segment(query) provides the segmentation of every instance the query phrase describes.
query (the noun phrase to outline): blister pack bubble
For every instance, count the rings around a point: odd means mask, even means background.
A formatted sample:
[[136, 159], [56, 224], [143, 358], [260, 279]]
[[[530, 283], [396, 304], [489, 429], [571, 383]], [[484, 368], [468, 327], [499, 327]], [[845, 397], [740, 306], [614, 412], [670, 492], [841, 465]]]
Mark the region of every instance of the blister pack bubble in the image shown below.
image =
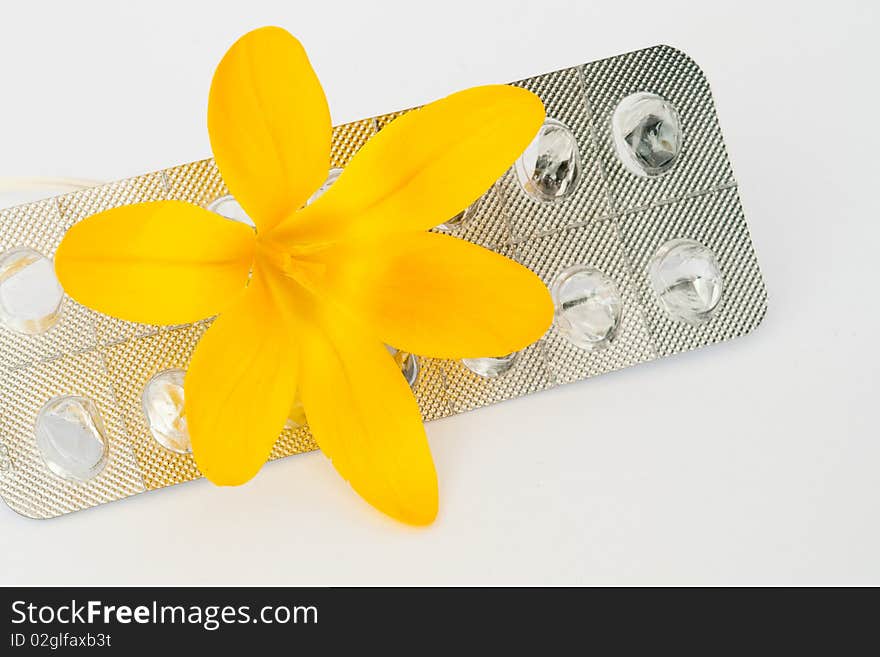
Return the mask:
[[[547, 284], [557, 308], [553, 325], [538, 342], [515, 354], [486, 354], [487, 358], [447, 361], [394, 352], [428, 421], [743, 335], [757, 327], [766, 312], [767, 296], [706, 79], [690, 57], [671, 47], [659, 46], [514, 82], [542, 97], [548, 118], [535, 140], [512, 167], [475, 204], [435, 229], [490, 248], [530, 268]], [[165, 328], [131, 323], [98, 314], [62, 295], [50, 262], [67, 228], [91, 214], [122, 205], [166, 199], [183, 200], [243, 221], [213, 161], [205, 160], [0, 211], [0, 495], [13, 510], [31, 518], [47, 518], [201, 477], [189, 451], [183, 407], [182, 377], [196, 344], [211, 322]], [[405, 112], [397, 112], [334, 127], [328, 185], [372, 135]], [[317, 449], [303, 417], [292, 416], [275, 443], [272, 459]]]

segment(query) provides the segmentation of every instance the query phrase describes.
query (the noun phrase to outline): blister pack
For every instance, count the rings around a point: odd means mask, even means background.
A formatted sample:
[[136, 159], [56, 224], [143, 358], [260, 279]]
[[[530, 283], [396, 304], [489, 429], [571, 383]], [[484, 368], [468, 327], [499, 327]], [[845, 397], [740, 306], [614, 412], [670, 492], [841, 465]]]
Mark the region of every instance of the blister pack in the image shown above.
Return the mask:
[[[759, 325], [768, 301], [706, 79], [692, 59], [672, 48], [659, 46], [516, 82], [540, 96], [548, 113], [545, 125], [514, 166], [468, 209], [435, 229], [480, 244], [514, 259], [536, 272], [549, 288], [556, 307], [554, 324], [541, 340], [518, 353], [461, 361], [443, 361], [400, 352], [395, 354], [427, 421], [743, 335]], [[190, 451], [183, 408], [183, 376], [193, 349], [211, 321], [171, 328], [134, 324], [95, 313], [65, 296], [53, 272], [52, 257], [68, 227], [105, 209], [144, 201], [176, 199], [207, 207], [233, 220], [248, 221], [209, 159], [29, 204], [0, 211], [0, 494], [12, 509], [31, 518], [47, 518], [200, 477]], [[335, 127], [328, 187], [360, 147], [403, 111]], [[317, 449], [303, 418], [293, 413], [274, 447], [273, 459]]]

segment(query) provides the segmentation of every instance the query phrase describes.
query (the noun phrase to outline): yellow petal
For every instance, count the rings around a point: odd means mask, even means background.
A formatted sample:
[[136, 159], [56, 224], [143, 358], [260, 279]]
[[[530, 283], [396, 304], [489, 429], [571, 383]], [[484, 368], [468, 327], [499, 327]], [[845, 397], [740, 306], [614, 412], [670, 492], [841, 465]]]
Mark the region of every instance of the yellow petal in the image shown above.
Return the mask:
[[267, 230], [301, 206], [324, 181], [328, 172], [332, 128], [325, 95], [302, 46], [292, 35], [279, 27], [264, 27], [245, 34], [228, 51], [217, 67], [210, 90], [208, 113], [208, 128], [215, 161], [230, 190], [261, 231]]
[[282, 292], [267, 274], [257, 270], [247, 291], [235, 305], [217, 319], [198, 344], [185, 378], [185, 412], [195, 460], [200, 470], [210, 480], [219, 485], [238, 485], [250, 479], [266, 461], [285, 422], [296, 394], [299, 368], [299, 347], [288, 301], [282, 298]]
[[407, 352], [440, 358], [469, 358], [506, 355], [537, 341], [551, 325], [554, 306], [546, 286], [533, 272], [510, 259], [486, 249], [447, 235], [422, 232], [395, 235], [385, 240], [367, 240], [343, 243], [324, 252], [322, 259], [326, 267], [326, 288], [348, 311], [362, 318], [383, 341]]
[[252, 229], [191, 204], [175, 201], [160, 201], [116, 208], [86, 218], [69, 229], [55, 255], [56, 274], [67, 293], [81, 303], [98, 311], [124, 320], [156, 324], [177, 324], [197, 321], [218, 313], [236, 299], [246, 287], [254, 250], [254, 235]]
[[451, 218], [481, 196], [509, 167], [535, 136], [544, 118], [544, 108], [539, 98], [527, 90], [506, 85], [491, 85], [465, 90], [405, 114], [393, 121], [365, 144], [332, 187], [313, 204], [292, 216], [276, 229], [274, 239], [291, 242], [326, 242], [405, 230], [427, 230]]
[[382, 343], [354, 328], [340, 317], [323, 315], [308, 330], [309, 338], [303, 350], [302, 398], [311, 431], [321, 449], [332, 461], [336, 469], [366, 501], [381, 511], [403, 522], [415, 525], [429, 524], [434, 520], [439, 505], [436, 474], [418, 407], [410, 389], [389, 352]]

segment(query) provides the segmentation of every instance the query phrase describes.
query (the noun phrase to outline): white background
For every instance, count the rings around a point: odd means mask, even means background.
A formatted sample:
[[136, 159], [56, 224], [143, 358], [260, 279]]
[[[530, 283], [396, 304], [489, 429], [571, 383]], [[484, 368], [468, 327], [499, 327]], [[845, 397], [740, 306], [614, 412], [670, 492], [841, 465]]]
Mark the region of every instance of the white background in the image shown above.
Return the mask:
[[428, 430], [441, 481], [441, 512], [435, 526], [417, 531], [389, 521], [358, 500], [319, 452], [270, 464], [248, 486], [221, 490], [202, 480], [48, 521], [25, 520], [0, 504], [0, 583], [510, 584], [515, 583], [667, 584], [880, 583], [880, 434], [878, 430], [880, 243], [880, 125], [878, 5], [872, 2], [713, 3], [510, 0], [503, 2], [258, 2], [152, 2], [7, 2], [0, 11], [0, 175], [72, 176], [111, 180], [210, 156], [204, 112], [213, 67], [237, 35], [262, 24], [282, 24], [302, 39], [327, 91], [335, 123], [411, 106], [475, 84], [513, 80], [660, 43], [683, 48], [702, 66], [710, 81], [771, 299], [763, 326], [749, 337], [430, 424]]

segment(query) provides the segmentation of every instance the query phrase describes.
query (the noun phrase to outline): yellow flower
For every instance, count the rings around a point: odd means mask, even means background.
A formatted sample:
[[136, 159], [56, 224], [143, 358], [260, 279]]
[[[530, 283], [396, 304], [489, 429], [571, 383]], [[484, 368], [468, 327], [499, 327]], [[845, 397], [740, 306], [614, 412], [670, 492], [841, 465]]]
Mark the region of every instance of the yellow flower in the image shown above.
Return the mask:
[[256, 225], [256, 231], [191, 204], [174, 201], [145, 203], [99, 212], [70, 228], [55, 257], [56, 271], [66, 291], [84, 305], [125, 320], [157, 324], [184, 324], [220, 314], [195, 349], [185, 380], [185, 411], [196, 463], [203, 474], [216, 484], [235, 485], [249, 480], [266, 461], [296, 398], [301, 398], [313, 437], [339, 472], [367, 502], [407, 524], [428, 524], [436, 517], [438, 502], [436, 475], [417, 404], [386, 345], [436, 358], [482, 357], [514, 352], [537, 340], [551, 324], [553, 308], [546, 288], [532, 272], [501, 255], [452, 237], [426, 232], [471, 204], [500, 177], [535, 135], [545, 116], [541, 101], [528, 91], [502, 84], [465, 90], [397, 118], [362, 147], [333, 186], [308, 207], [303, 204], [325, 179], [329, 167], [331, 124], [326, 98], [300, 43], [283, 29], [268, 26], [246, 34], [229, 49], [216, 70], [209, 96], [208, 126], [214, 158], [227, 186]]

